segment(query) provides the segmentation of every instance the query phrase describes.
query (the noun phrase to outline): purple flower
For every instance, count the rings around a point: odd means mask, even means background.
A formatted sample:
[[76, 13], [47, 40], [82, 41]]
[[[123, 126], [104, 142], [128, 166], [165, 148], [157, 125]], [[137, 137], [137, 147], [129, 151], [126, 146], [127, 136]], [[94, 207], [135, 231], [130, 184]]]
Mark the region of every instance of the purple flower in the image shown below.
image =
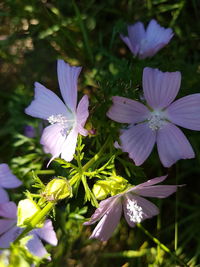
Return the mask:
[[26, 125], [24, 128], [24, 135], [30, 138], [34, 138], [36, 135], [35, 128], [34, 127], [30, 125]]
[[[11, 242], [14, 242], [16, 238], [20, 235], [23, 230], [24, 229], [16, 226], [17, 218], [17, 208], [15, 203], [13, 202], [8, 202], [6, 203], [0, 204], [0, 217], [4, 217], [0, 220], [0, 248], [9, 248]], [[36, 256], [40, 257], [44, 257], [48, 253], [45, 248], [41, 241], [41, 239], [42, 239], [52, 245], [55, 246], [57, 245], [57, 238], [53, 228], [51, 220], [46, 220], [43, 227], [32, 230], [28, 235], [32, 237], [27, 243], [26, 246], [29, 251]], [[50, 258], [48, 255], [48, 259], [50, 260]]]
[[143, 59], [147, 57], [151, 57], [156, 54], [159, 50], [169, 43], [169, 42], [173, 36], [173, 33], [170, 27], [166, 29], [158, 24], [156, 20], [152, 19], [149, 23], [148, 27], [147, 27], [146, 31], [145, 31], [143, 23], [139, 22], [136, 23], [128, 26], [128, 36], [126, 36], [120, 35], [121, 38], [126, 44], [134, 55], [140, 57], [138, 58]]
[[14, 174], [13, 175], [8, 165], [3, 163], [1, 164], [0, 165], [0, 203], [8, 202], [9, 201], [9, 197], [7, 192], [3, 189], [5, 188], [7, 189], [11, 188], [15, 188], [19, 187], [22, 183]]
[[123, 208], [125, 218], [130, 227], [134, 227], [136, 223], [139, 223], [146, 219], [150, 218], [158, 214], [159, 212], [158, 208], [151, 202], [142, 197], [148, 197], [165, 198], [167, 197], [176, 191], [178, 186], [174, 185], [154, 185], [161, 182], [166, 179], [167, 175], [149, 180], [146, 182], [138, 185], [129, 189], [123, 193], [118, 194], [114, 196], [100, 202], [99, 206], [94, 213], [89, 221], [84, 223], [84, 225], [90, 225], [95, 223], [99, 221], [92, 234], [89, 238], [95, 238], [104, 241], [108, 240], [117, 226], [120, 220], [122, 213]]
[[165, 167], [169, 167], [175, 163], [178, 159], [187, 159], [195, 157], [193, 149], [182, 131], [177, 127], [174, 124], [193, 130], [200, 130], [200, 94], [193, 94], [179, 99], [173, 102], [178, 93], [181, 81], [181, 76], [180, 72], [162, 72], [157, 69], [145, 68], [143, 72], [143, 84], [144, 96], [148, 105], [146, 106], [134, 100], [122, 97], [116, 96], [113, 97], [113, 102], [114, 104], [107, 113], [108, 117], [115, 121], [122, 123], [129, 123], [130, 125], [127, 130], [122, 130], [120, 138], [122, 151], [129, 153], [129, 157], [132, 158], [137, 166], [141, 165], [147, 158], [150, 154], [156, 142], [160, 160]]
[[81, 67], [73, 67], [66, 63], [62, 60], [58, 60], [57, 68], [58, 78], [61, 94], [65, 103], [52, 92], [39, 83], [35, 82], [35, 98], [32, 102], [29, 107], [25, 109], [26, 114], [43, 119], [48, 120], [51, 125], [45, 128], [42, 135], [40, 143], [44, 146], [44, 152], [52, 154], [52, 160], [60, 155], [65, 161], [72, 161], [75, 151], [78, 133], [85, 136], [87, 135], [87, 131], [83, 128], [89, 114], [88, 111], [88, 103], [89, 105], [87, 94], [82, 98], [77, 107], [77, 82]]

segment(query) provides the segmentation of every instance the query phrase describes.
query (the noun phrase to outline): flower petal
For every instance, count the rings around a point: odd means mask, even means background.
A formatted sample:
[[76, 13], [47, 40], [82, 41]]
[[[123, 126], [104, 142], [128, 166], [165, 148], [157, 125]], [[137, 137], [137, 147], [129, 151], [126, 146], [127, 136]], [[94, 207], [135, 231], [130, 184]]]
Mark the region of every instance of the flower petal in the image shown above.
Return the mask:
[[43, 131], [40, 142], [44, 147], [43, 148], [45, 152], [45, 153], [49, 153], [52, 154], [53, 158], [54, 158], [58, 157], [61, 153], [64, 142], [65, 142], [66, 136], [63, 132], [63, 126], [59, 124], [54, 124], [45, 128]]
[[160, 159], [164, 167], [169, 167], [174, 164], [174, 163], [180, 159], [187, 159], [194, 158], [195, 156], [194, 152], [190, 144], [187, 139], [183, 133], [179, 128], [174, 125], [170, 123], [166, 123], [164, 127], [159, 129], [157, 135], [157, 146]]
[[200, 130], [200, 94], [192, 94], [179, 99], [171, 104], [167, 109], [167, 112], [169, 120], [174, 123], [185, 128], [193, 130]]
[[0, 216], [2, 217], [9, 218], [13, 219], [12, 218], [16, 220], [17, 214], [17, 207], [15, 203], [10, 201], [11, 202], [8, 202], [0, 204]]
[[110, 197], [104, 200], [99, 203], [99, 207], [95, 210], [94, 214], [91, 216], [90, 220], [84, 223], [84, 225], [89, 225], [93, 224], [99, 220], [108, 212], [109, 212], [109, 211], [114, 205], [116, 201], [116, 198], [120, 197], [118, 196], [120, 195], [116, 195], [112, 197]]
[[136, 24], [130, 25], [128, 27], [128, 35], [130, 39], [132, 45], [136, 52], [137, 54], [137, 45], [140, 45], [141, 41], [145, 38], [146, 33], [145, 32], [144, 24], [143, 23], [139, 21], [140, 22], [134, 23]]
[[143, 84], [144, 96], [149, 106], [155, 109], [161, 109], [167, 107], [175, 98], [176, 97], [180, 87], [181, 79], [181, 73], [177, 71], [178, 72], [162, 72], [157, 69], [154, 69], [146, 67], [143, 72]]
[[9, 196], [7, 192], [2, 188], [0, 186], [0, 203], [4, 203], [9, 201]]
[[128, 47], [132, 53], [136, 56], [138, 52], [139, 48], [139, 46], [140, 45], [136, 44], [135, 45], [131, 43], [130, 38], [127, 36], [125, 36], [121, 34], [120, 33], [120, 37], [123, 41]]
[[176, 185], [158, 185], [156, 186], [152, 186], [140, 188], [135, 189], [135, 190], [131, 192], [133, 192], [139, 195], [146, 197], [166, 198], [172, 194], [177, 191], [178, 186]]
[[24, 230], [16, 226], [15, 226], [13, 227], [2, 235], [0, 237], [0, 248], [8, 248], [10, 245], [10, 243], [15, 241], [15, 240], [20, 234], [20, 233]]
[[77, 112], [76, 117], [77, 115], [77, 126], [76, 126], [78, 130], [81, 135], [86, 136], [88, 132], [88, 131], [83, 128], [89, 115], [89, 113], [88, 109], [89, 103], [88, 96], [86, 95], [84, 95], [80, 101], [77, 108]]
[[157, 177], [149, 180], [134, 187], [128, 190], [128, 192], [134, 191], [136, 188], [141, 188], [146, 187], [159, 183], [163, 181], [167, 178], [167, 174], [166, 176]]
[[149, 22], [148, 26], [146, 30], [146, 38], [151, 41], [157, 43], [165, 43], [167, 44], [173, 36], [173, 33], [171, 28], [165, 28], [159, 25], [155, 19], [153, 19]]
[[156, 20], [152, 19], [148, 25], [146, 32], [146, 36], [147, 44], [145, 47], [146, 52], [151, 51], [151, 54], [146, 55], [145, 57], [150, 56], [150, 57], [154, 55], [156, 52], [169, 43], [169, 42], [173, 36], [173, 33], [171, 28], [166, 28], [162, 27], [158, 24]]
[[33, 237], [27, 242], [26, 246], [31, 253], [41, 258], [42, 258], [46, 255], [49, 260], [51, 259], [49, 255], [41, 241], [41, 240], [35, 235], [34, 230], [30, 232], [29, 235]]
[[[16, 220], [12, 221], [14, 220], [4, 219], [0, 219], [0, 235], [6, 232], [15, 224]], [[0, 246], [1, 248], [1, 243]]]
[[141, 39], [142, 41], [145, 37], [145, 31], [143, 23], [139, 22], [136, 23], [128, 26], [128, 37], [126, 37], [122, 35], [120, 36], [122, 39], [127, 45], [131, 51], [135, 56], [138, 54], [140, 47]]
[[75, 152], [77, 140], [78, 134], [78, 132], [76, 128], [73, 128], [70, 132], [62, 146], [61, 157], [63, 159], [69, 162], [72, 160]]
[[120, 137], [121, 143], [121, 147], [124, 152], [128, 152], [129, 153], [129, 157], [133, 159], [136, 165], [137, 166], [141, 165], [147, 158], [151, 152], [155, 143], [156, 137], [156, 131], [152, 131], [149, 127], [147, 123], [142, 123], [140, 124], [131, 126], [128, 130], [124, 130], [121, 136]]
[[33, 117], [39, 118], [47, 120], [50, 116], [55, 115], [61, 114], [64, 116], [68, 117], [71, 113], [67, 109], [67, 108], [58, 96], [54, 93], [39, 83], [37, 81], [35, 84], [35, 97], [34, 99], [29, 106], [25, 109], [25, 113]]
[[18, 187], [23, 183], [14, 175], [13, 175], [8, 165], [3, 163], [4, 164], [0, 164], [0, 186], [4, 187], [5, 188], [14, 188]]
[[50, 220], [46, 220], [43, 227], [41, 228], [36, 229], [35, 232], [40, 238], [44, 240], [50, 244], [54, 246], [56, 246], [58, 242], [56, 235], [56, 234], [53, 228], [52, 221]]
[[107, 241], [111, 236], [113, 232], [117, 226], [121, 217], [122, 211], [122, 206], [121, 202], [118, 202], [113, 205], [113, 206], [103, 217], [99, 222], [93, 231], [92, 236], [91, 234], [90, 238], [94, 238], [98, 239], [102, 241]]
[[115, 96], [111, 99], [113, 100], [113, 104], [107, 113], [107, 116], [111, 119], [118, 122], [123, 123], [135, 123], [140, 122], [146, 119], [148, 116], [150, 112], [148, 108], [146, 106], [141, 103], [124, 97]]
[[71, 66], [63, 61], [64, 60], [58, 60], [57, 65], [57, 71], [59, 84], [61, 93], [64, 100], [66, 104], [71, 111], [75, 112], [77, 103], [77, 89], [78, 77], [80, 73], [82, 68], [81, 67], [77, 67]]

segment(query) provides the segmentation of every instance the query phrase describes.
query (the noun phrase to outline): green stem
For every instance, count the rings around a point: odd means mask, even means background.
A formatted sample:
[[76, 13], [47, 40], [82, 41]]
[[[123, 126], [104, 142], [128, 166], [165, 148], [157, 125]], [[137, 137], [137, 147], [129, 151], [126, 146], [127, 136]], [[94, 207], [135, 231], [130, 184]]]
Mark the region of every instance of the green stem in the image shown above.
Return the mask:
[[85, 171], [91, 166], [100, 158], [107, 146], [111, 140], [111, 137], [109, 136], [104, 144], [97, 154], [83, 166], [83, 171]]
[[147, 249], [142, 249], [138, 251], [131, 250], [120, 252], [109, 252], [103, 253], [102, 252], [101, 257], [106, 258], [132, 258], [141, 257], [145, 255], [146, 253], [147, 255]]
[[75, 12], [77, 17], [78, 23], [79, 21], [80, 28], [82, 32], [84, 43], [85, 49], [88, 54], [90, 61], [91, 62], [93, 62], [93, 56], [90, 46], [88, 37], [86, 28], [83, 22], [80, 12], [76, 3], [75, 0], [73, 0], [72, 3], [74, 7]]
[[[82, 175], [83, 172], [82, 165], [80, 157], [81, 157], [79, 148], [78, 150], [77, 161], [79, 170], [79, 174]], [[79, 137], [81, 138], [80, 135]]]
[[[160, 235], [159, 235], [161, 227], [161, 218], [160, 214], [158, 214], [157, 219], [157, 231], [158, 239]], [[161, 257], [162, 259], [161, 254], [161, 249], [159, 245], [157, 245], [157, 253], [156, 258], [158, 262], [159, 265], [161, 262]], [[161, 210], [161, 203], [159, 200], [159, 210]]]
[[172, 258], [181, 264], [181, 266], [184, 266], [189, 267], [185, 262], [178, 257], [175, 253], [171, 252], [171, 250], [162, 243], [156, 238], [147, 230], [140, 224], [137, 224], [137, 227], [141, 229], [148, 237], [162, 249], [167, 253], [171, 255]]
[[[176, 192], [175, 207], [175, 225], [174, 240], [174, 249], [176, 252], [178, 245], [178, 191]], [[176, 165], [176, 185], [178, 185], [178, 175], [179, 171], [178, 166], [178, 162]]]
[[[85, 171], [91, 166], [100, 158], [107, 146], [111, 140], [111, 137], [109, 136], [104, 144], [97, 154], [95, 154], [95, 156], [91, 159], [82, 167], [82, 171], [84, 172]], [[80, 178], [82, 174], [80, 176], [79, 172], [78, 174], [74, 175], [70, 180], [69, 182], [71, 186], [76, 183], [76, 181]]]
[[151, 12], [152, 8], [152, 4], [151, 0], [147, 0], [146, 3], [148, 11]]
[[53, 170], [39, 170], [34, 172], [37, 174], [38, 176], [38, 174], [41, 175], [54, 174], [55, 174], [55, 171]]
[[18, 237], [14, 242], [15, 243], [16, 243], [21, 239], [26, 236], [28, 232], [29, 232], [36, 227], [38, 223], [40, 223], [43, 219], [53, 208], [55, 204], [54, 202], [49, 202], [41, 211], [37, 212], [33, 219], [31, 220], [29, 224], [24, 230]]
[[[36, 227], [38, 223], [40, 223], [47, 214], [52, 210], [55, 205], [55, 203], [53, 202], [49, 202], [41, 211], [37, 212], [33, 219], [29, 222], [29, 224], [24, 230], [18, 237], [14, 242], [15, 243], [16, 243], [22, 238], [26, 236], [28, 232], [29, 232]], [[81, 172], [72, 177], [73, 178], [69, 181], [71, 186], [79, 179], [81, 178], [84, 171], [85, 171], [91, 166], [99, 159], [109, 143], [111, 139], [109, 136], [108, 138], [98, 153], [82, 167], [80, 161], [78, 162], [79, 168]], [[84, 184], [84, 180], [83, 178], [83, 182]]]
[[[49, 202], [42, 210], [38, 212], [30, 222], [30, 225], [25, 228], [24, 230], [18, 237], [14, 242], [15, 244], [29, 232], [36, 227], [38, 223], [42, 221], [45, 216], [52, 210], [55, 204], [54, 202]], [[108, 137], [108, 138], [98, 153], [82, 167], [82, 172], [84, 172], [85, 171], [91, 166], [100, 158], [107, 146], [111, 140], [111, 137]], [[79, 173], [74, 176], [73, 176], [71, 180], [69, 181], [71, 186], [79, 179], [82, 177], [82, 173], [80, 175]]]

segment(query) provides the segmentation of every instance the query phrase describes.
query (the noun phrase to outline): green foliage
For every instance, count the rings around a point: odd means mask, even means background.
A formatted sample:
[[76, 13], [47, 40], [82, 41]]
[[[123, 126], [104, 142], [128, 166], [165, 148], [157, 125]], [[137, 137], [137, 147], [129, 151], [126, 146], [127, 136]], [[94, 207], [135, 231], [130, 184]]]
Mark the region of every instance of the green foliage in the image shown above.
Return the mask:
[[[98, 195], [94, 189], [94, 184], [105, 191], [103, 198], [114, 194], [126, 187], [127, 183], [135, 185], [150, 178], [165, 174], [167, 170], [163, 169], [154, 153], [142, 167], [136, 167], [126, 154], [120, 152], [113, 147], [114, 141], [118, 139], [120, 125], [108, 119], [106, 113], [111, 104], [111, 96], [118, 95], [136, 99], [142, 98], [141, 84], [142, 71], [145, 66], [158, 68], [164, 71], [181, 71], [183, 79], [179, 96], [199, 92], [200, 57], [199, 36], [200, 23], [199, 18], [199, 1], [173, 0], [160, 0], [86, 1], [65, 0], [19, 1], [4, 0], [1, 4], [0, 23], [1, 27], [0, 42], [1, 71], [0, 76], [1, 89], [0, 94], [0, 112], [1, 126], [0, 133], [1, 162], [9, 163], [13, 171], [23, 182], [24, 188], [16, 190], [10, 191], [11, 200], [18, 201], [24, 197], [22, 191], [26, 189], [26, 197], [35, 201], [43, 208], [47, 202], [42, 195], [48, 182], [55, 177], [64, 176], [73, 187], [74, 199], [58, 201], [54, 214], [55, 220], [54, 224], [59, 241], [57, 248], [47, 247], [52, 255], [52, 262], [40, 260], [29, 253], [22, 244], [13, 245], [0, 256], [0, 266], [5, 267], [9, 258], [9, 267], [26, 267], [33, 263], [37, 266], [128, 266], [176, 266], [180, 264], [143, 232], [138, 229], [129, 229], [122, 221], [111, 239], [106, 244], [88, 240], [92, 229], [81, 226], [85, 219], [91, 215], [98, 204]], [[39, 142], [42, 130], [46, 125], [24, 114], [24, 110], [33, 98], [33, 82], [39, 81], [59, 94], [56, 75], [56, 66], [55, 62], [57, 58], [62, 58], [72, 64], [84, 66], [80, 81], [80, 94], [87, 94], [90, 99], [90, 116], [86, 126], [92, 133], [86, 138], [79, 137], [75, 157], [71, 163], [58, 158], [46, 169], [49, 155], [45, 155]], [[196, 151], [196, 160], [180, 161], [177, 166], [169, 169], [168, 184], [187, 184], [187, 187], [181, 188], [177, 196], [159, 204], [161, 216], [156, 219], [143, 223], [150, 233], [173, 251], [175, 246], [175, 254], [186, 262], [188, 266], [198, 266], [200, 261], [199, 206], [199, 170], [200, 154], [199, 146], [200, 140], [199, 133], [185, 131]], [[147, 24], [151, 18], [157, 19], [162, 26], [173, 28], [175, 34], [171, 42], [153, 58], [142, 61], [135, 59], [119, 37], [119, 33], [126, 33], [126, 25], [139, 20]], [[27, 124], [34, 127], [36, 134], [33, 139], [24, 135], [24, 128]], [[100, 156], [98, 153], [107, 138], [111, 138], [105, 150]], [[123, 177], [119, 183], [116, 177]]]
[[28, 267], [32, 264], [34, 264], [36, 266], [40, 266], [44, 261], [44, 259], [41, 259], [31, 254], [25, 247], [26, 244], [31, 237], [30, 236], [26, 236], [28, 237], [23, 238], [18, 245], [11, 244], [10, 249], [8, 250], [4, 250], [3, 252], [0, 256], [0, 266], [3, 267]]

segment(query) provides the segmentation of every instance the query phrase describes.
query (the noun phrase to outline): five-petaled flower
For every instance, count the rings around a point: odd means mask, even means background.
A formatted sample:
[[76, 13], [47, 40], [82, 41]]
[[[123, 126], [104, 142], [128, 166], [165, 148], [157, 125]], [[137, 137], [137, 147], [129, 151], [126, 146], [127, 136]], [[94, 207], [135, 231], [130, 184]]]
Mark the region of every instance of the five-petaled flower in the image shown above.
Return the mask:
[[[17, 220], [17, 208], [15, 203], [13, 202], [7, 202], [5, 203], [0, 204], [0, 217], [2, 217], [0, 220], [0, 249], [7, 248], [9, 248], [11, 242], [14, 242], [16, 238], [20, 235], [23, 230], [24, 229], [16, 226]], [[47, 259], [51, 259], [41, 241], [41, 239], [42, 239], [52, 245], [55, 246], [57, 245], [57, 238], [53, 228], [51, 220], [46, 220], [42, 228], [38, 228], [34, 229], [27, 234], [31, 237], [27, 242], [26, 247], [31, 253], [39, 257], [43, 257], [47, 256]]]
[[22, 183], [11, 171], [8, 165], [4, 163], [0, 164], [0, 203], [3, 203], [9, 201], [9, 197], [7, 192], [3, 189], [5, 188], [8, 189], [15, 188], [19, 187]]
[[174, 185], [154, 185], [161, 182], [166, 179], [167, 175], [149, 180], [146, 182], [133, 187], [122, 193], [118, 194], [100, 202], [99, 206], [94, 213], [89, 221], [84, 223], [84, 225], [90, 225], [95, 223], [99, 221], [92, 234], [89, 238], [94, 238], [98, 239], [102, 241], [107, 241], [110, 237], [117, 226], [120, 220], [122, 213], [123, 208], [125, 218], [130, 227], [134, 227], [136, 223], [139, 223], [146, 219], [153, 217], [159, 213], [159, 209], [151, 202], [142, 197], [148, 197], [165, 198], [167, 197], [176, 191], [178, 186]]
[[137, 166], [141, 165], [147, 158], [151, 152], [156, 142], [160, 160], [165, 167], [169, 167], [175, 163], [178, 159], [185, 159], [194, 158], [195, 156], [193, 149], [182, 131], [177, 127], [174, 124], [193, 130], [200, 130], [200, 93], [185, 96], [173, 102], [179, 90], [181, 81], [181, 76], [180, 72], [162, 72], [157, 69], [145, 68], [143, 72], [143, 85], [144, 97], [147, 103], [146, 106], [139, 102], [127, 98], [116, 96], [113, 97], [113, 102], [114, 104], [107, 113], [108, 117], [115, 121], [122, 123], [129, 123], [130, 125], [128, 129], [122, 131], [120, 138], [122, 151], [129, 153], [129, 157], [132, 158]]
[[126, 36], [120, 35], [121, 38], [126, 44], [134, 55], [139, 57], [141, 59], [154, 56], [159, 50], [169, 43], [169, 42], [173, 36], [173, 31], [169, 28], [165, 29], [165, 28], [160, 26], [156, 21], [157, 20], [152, 19], [149, 23], [148, 27], [147, 27], [146, 31], [145, 31], [143, 23], [139, 22], [136, 23], [128, 26], [128, 36]]
[[73, 67], [66, 63], [62, 60], [58, 60], [57, 71], [60, 90], [65, 103], [52, 92], [39, 83], [35, 82], [35, 98], [30, 105], [30, 106], [25, 109], [26, 114], [43, 119], [48, 120], [51, 125], [45, 128], [42, 135], [40, 143], [44, 146], [44, 152], [52, 154], [52, 160], [60, 155], [65, 161], [72, 161], [75, 151], [78, 133], [85, 136], [87, 135], [87, 131], [83, 128], [89, 114], [88, 111], [88, 99], [87, 95], [83, 96], [77, 107], [77, 82], [81, 67]]

